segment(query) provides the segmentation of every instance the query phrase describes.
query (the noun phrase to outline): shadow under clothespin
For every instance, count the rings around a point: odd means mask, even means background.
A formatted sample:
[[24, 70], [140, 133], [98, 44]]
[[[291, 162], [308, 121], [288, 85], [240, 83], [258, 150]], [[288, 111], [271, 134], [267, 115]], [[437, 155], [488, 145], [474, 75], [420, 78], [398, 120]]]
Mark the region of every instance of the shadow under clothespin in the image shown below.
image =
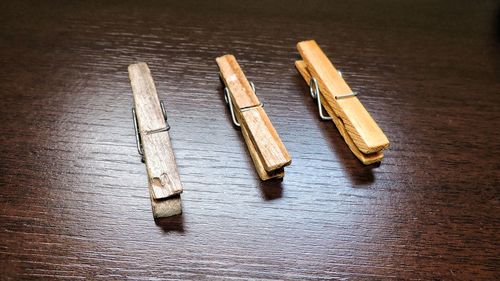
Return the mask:
[[181, 212], [181, 214], [169, 217], [157, 218], [154, 219], [155, 223], [158, 227], [162, 229], [163, 232], [167, 233], [174, 232], [183, 233], [185, 232], [184, 225], [184, 216]]
[[266, 181], [261, 181], [259, 184], [259, 188], [261, 192], [262, 196], [263, 199], [267, 201], [274, 200], [282, 198], [283, 194], [283, 188], [282, 186], [283, 178], [275, 178], [277, 179], [273, 179]]

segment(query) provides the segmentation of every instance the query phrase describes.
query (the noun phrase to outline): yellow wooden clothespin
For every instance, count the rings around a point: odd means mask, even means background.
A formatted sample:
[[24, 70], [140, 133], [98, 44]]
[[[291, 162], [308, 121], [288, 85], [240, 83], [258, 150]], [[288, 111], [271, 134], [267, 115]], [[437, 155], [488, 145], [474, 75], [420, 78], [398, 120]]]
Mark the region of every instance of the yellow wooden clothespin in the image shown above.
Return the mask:
[[148, 186], [152, 207], [153, 216], [156, 218], [166, 217], [180, 214], [182, 211], [180, 195], [183, 190], [178, 172], [176, 163], [172, 149], [169, 134], [170, 125], [168, 125], [166, 112], [163, 104], [159, 100], [152, 76], [146, 63], [131, 64], [128, 68], [133, 94], [135, 106], [132, 110], [138, 151], [146, 165], [148, 177]]
[[273, 178], [282, 178], [284, 175], [284, 167], [291, 163], [291, 158], [268, 117], [261, 103], [255, 93], [255, 88], [253, 83], [249, 82], [245, 76], [238, 63], [233, 55], [224, 55], [216, 59], [220, 72], [221, 79], [225, 85], [225, 97], [233, 119], [233, 123], [240, 128], [258, 174], [261, 180], [267, 180]]
[[[357, 94], [353, 92], [333, 65], [314, 40], [298, 42], [297, 47], [302, 59], [295, 62], [296, 67], [310, 87], [310, 92], [312, 97], [317, 100], [320, 117], [324, 120], [332, 120], [336, 126], [351, 150], [362, 163], [367, 165], [373, 163], [381, 161], [384, 155], [382, 151], [389, 146], [389, 141], [385, 135], [356, 96]], [[325, 108], [329, 116], [323, 114], [322, 107]]]

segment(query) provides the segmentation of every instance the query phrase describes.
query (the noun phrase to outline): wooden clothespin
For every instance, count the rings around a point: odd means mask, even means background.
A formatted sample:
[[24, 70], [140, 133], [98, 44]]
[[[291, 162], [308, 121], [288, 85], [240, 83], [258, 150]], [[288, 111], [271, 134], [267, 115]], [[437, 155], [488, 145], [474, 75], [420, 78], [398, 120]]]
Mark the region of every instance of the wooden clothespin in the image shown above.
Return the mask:
[[291, 163], [291, 158], [268, 117], [261, 103], [255, 93], [255, 88], [253, 83], [249, 82], [245, 76], [238, 63], [233, 55], [224, 55], [216, 59], [220, 72], [221, 79], [225, 85], [225, 97], [231, 113], [234, 124], [240, 128], [258, 174], [261, 180], [267, 180], [273, 178], [280, 178], [284, 177], [284, 167]]
[[177, 168], [168, 132], [171, 127], [168, 125], [166, 112], [163, 104], [159, 100], [152, 76], [146, 63], [131, 64], [128, 68], [134, 99], [135, 105], [132, 110], [138, 151], [146, 165], [148, 177], [148, 186], [152, 206], [153, 216], [156, 218], [166, 217], [176, 215], [182, 212], [180, 195], [183, 190]]
[[[362, 163], [367, 165], [373, 163], [381, 161], [384, 155], [382, 151], [389, 146], [389, 141], [385, 135], [356, 96], [358, 94], [353, 92], [333, 65], [314, 40], [298, 42], [297, 47], [302, 59], [295, 62], [296, 67], [310, 87], [310, 92], [312, 97], [317, 100], [320, 117], [324, 120], [332, 120], [336, 126], [351, 150]], [[322, 111], [322, 106], [325, 108], [329, 116], [325, 116]]]

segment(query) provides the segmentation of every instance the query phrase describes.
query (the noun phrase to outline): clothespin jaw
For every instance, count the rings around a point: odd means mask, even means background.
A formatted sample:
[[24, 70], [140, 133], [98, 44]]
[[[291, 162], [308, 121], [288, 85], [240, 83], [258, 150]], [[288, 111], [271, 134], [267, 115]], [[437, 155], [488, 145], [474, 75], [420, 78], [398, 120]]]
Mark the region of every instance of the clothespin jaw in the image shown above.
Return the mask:
[[[311, 96], [317, 100], [319, 113], [322, 119], [331, 119], [334, 123], [343, 137], [350, 149], [361, 162], [366, 165], [381, 161], [383, 158], [383, 150], [389, 146], [389, 141], [385, 135], [361, 103], [354, 92], [350, 88], [345, 81], [340, 73], [335, 68], [314, 40], [300, 42], [296, 45], [302, 58], [294, 63], [299, 72], [310, 87]], [[330, 118], [322, 114], [322, 107], [324, 107]]]
[[267, 180], [273, 178], [282, 178], [284, 175], [284, 167], [291, 164], [291, 158], [289, 154], [263, 108], [263, 106], [256, 95], [253, 83], [249, 82], [245, 76], [238, 63], [233, 55], [225, 55], [215, 59], [220, 69], [220, 77], [225, 86], [225, 97], [231, 112], [234, 124], [240, 127], [257, 172], [261, 180]]
[[153, 215], [155, 218], [166, 217], [179, 214], [182, 212], [180, 195], [183, 190], [177, 168], [168, 132], [170, 128], [167, 121], [166, 112], [163, 104], [159, 101], [154, 82], [149, 69], [146, 63], [131, 64], [128, 68], [134, 99], [135, 106], [132, 110], [138, 150], [142, 157], [145, 163], [148, 176], [148, 187], [151, 200]]

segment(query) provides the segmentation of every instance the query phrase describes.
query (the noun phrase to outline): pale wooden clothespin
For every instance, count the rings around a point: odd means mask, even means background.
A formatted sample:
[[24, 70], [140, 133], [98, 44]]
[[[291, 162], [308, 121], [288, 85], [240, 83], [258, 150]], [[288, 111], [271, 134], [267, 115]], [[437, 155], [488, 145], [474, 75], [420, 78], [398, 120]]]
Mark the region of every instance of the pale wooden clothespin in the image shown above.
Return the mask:
[[180, 214], [182, 211], [180, 195], [183, 190], [177, 168], [168, 132], [170, 128], [167, 121], [166, 112], [162, 102], [160, 103], [151, 73], [146, 63], [136, 63], [130, 65], [128, 68], [134, 99], [133, 117], [136, 134], [137, 148], [145, 163], [148, 176], [148, 185], [152, 208], [153, 216], [156, 218], [166, 217]]
[[291, 163], [291, 158], [285, 147], [268, 117], [261, 103], [255, 93], [255, 88], [253, 84], [248, 81], [235, 58], [233, 55], [224, 55], [216, 59], [220, 72], [221, 79], [225, 85], [225, 97], [230, 109], [234, 124], [240, 127], [257, 172], [261, 180], [267, 180], [273, 178], [282, 178], [284, 175], [284, 167]]
[[[381, 161], [384, 155], [382, 151], [389, 146], [389, 141], [385, 135], [356, 96], [357, 94], [353, 92], [333, 65], [314, 40], [298, 42], [297, 47], [302, 59], [295, 62], [296, 67], [310, 87], [310, 92], [313, 98], [317, 99], [319, 112], [322, 119], [333, 121], [349, 147], [354, 154], [365, 165]], [[322, 114], [322, 106], [325, 108], [329, 117]]]

